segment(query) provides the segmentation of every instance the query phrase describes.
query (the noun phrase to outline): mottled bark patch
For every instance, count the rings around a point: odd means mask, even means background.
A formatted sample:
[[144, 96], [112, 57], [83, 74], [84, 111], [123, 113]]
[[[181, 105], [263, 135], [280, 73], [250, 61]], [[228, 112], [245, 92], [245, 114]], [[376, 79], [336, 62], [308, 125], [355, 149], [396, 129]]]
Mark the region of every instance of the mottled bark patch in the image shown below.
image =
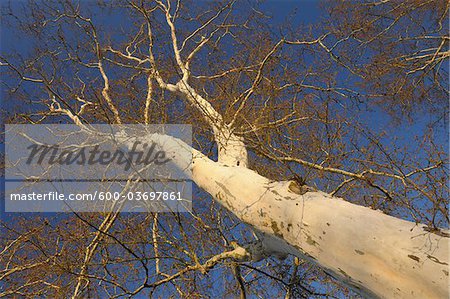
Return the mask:
[[433, 256], [429, 255], [427, 255], [427, 258], [431, 260], [436, 263], [444, 265], [448, 265], [448, 263], [440, 261], [440, 260]]
[[292, 223], [288, 223], [287, 228], [288, 233], [292, 227]]
[[272, 221], [271, 223], [271, 227], [275, 235], [282, 238], [283, 236], [283, 235], [278, 227], [277, 223], [276, 221]]
[[340, 268], [338, 268], [338, 271], [347, 278], [351, 278], [350, 277], [345, 271]]
[[272, 193], [276, 195], [281, 195], [275, 190], [271, 190]]
[[308, 235], [307, 238], [306, 242], [310, 245], [315, 246], [319, 244], [314, 240], [311, 238], [312, 237]]
[[288, 186], [288, 190], [293, 193], [301, 195], [303, 195], [308, 192], [311, 192], [318, 191], [312, 187], [305, 185], [299, 184], [299, 182], [295, 181], [290, 181]]
[[288, 190], [293, 193], [297, 194], [301, 194], [301, 187], [298, 183], [294, 181], [290, 181], [288, 186]]
[[221, 183], [216, 181], [216, 184], [224, 191], [226, 195], [234, 199], [236, 199], [235, 197], [228, 189], [225, 185]]
[[416, 256], [412, 255], [408, 255], [408, 257], [416, 261], [416, 262], [420, 262], [420, 258]]

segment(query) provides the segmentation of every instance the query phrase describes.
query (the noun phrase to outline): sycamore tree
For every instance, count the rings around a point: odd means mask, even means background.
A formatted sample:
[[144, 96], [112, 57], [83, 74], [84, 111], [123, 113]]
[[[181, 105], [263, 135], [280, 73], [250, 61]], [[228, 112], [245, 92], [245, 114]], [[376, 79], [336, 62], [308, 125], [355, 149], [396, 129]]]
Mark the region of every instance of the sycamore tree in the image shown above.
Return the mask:
[[[58, 1], [2, 2], [2, 51], [1, 58], [4, 106], [3, 115], [6, 123], [72, 123], [81, 127], [95, 123], [118, 124], [192, 124], [194, 146], [183, 145], [170, 135], [142, 135], [141, 139], [155, 142], [168, 152], [188, 151], [193, 158], [189, 165], [195, 187], [192, 213], [141, 213], [3, 214], [1, 243], [0, 296], [96, 298], [114, 297], [214, 297], [313, 298], [317, 297], [444, 298], [448, 296], [448, 105], [448, 1], [336, 1], [319, 4], [233, 1]], [[301, 21], [309, 4], [320, 6], [321, 18], [311, 23]], [[285, 21], [274, 20], [270, 14], [283, 8]]]

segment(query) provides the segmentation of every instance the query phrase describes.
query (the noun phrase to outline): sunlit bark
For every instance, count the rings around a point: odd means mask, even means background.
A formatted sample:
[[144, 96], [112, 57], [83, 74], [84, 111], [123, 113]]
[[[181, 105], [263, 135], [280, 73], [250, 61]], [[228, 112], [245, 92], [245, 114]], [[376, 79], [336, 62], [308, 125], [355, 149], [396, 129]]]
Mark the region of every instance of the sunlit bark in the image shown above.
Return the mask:
[[[169, 153], [178, 154], [182, 151], [192, 153], [192, 180], [201, 188], [211, 194], [213, 198], [262, 235], [262, 250], [259, 258], [273, 254], [279, 256], [290, 254], [309, 260], [324, 268], [330, 274], [366, 297], [397, 298], [445, 298], [448, 294], [448, 232], [432, 233], [425, 226], [392, 217], [381, 212], [353, 204], [319, 191], [314, 191], [293, 181], [272, 181], [247, 168], [225, 165], [219, 162], [215, 162], [178, 140], [169, 136], [155, 134], [147, 137], [148, 141], [156, 142]], [[185, 169], [187, 161], [178, 160], [178, 165]]]

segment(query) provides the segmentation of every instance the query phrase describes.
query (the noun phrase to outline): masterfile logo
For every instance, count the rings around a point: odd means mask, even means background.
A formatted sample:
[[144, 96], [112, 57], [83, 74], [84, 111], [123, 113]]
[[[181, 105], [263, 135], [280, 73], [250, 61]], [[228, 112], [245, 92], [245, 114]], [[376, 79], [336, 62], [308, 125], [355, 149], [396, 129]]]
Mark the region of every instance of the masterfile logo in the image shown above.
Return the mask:
[[105, 151], [100, 150], [100, 146], [96, 145], [91, 148], [82, 147], [70, 149], [64, 149], [57, 145], [42, 145], [32, 144], [26, 148], [31, 151], [25, 163], [29, 165], [35, 163], [40, 165], [45, 161], [50, 165], [58, 164], [61, 165], [70, 165], [74, 164], [81, 165], [93, 165], [97, 164], [104, 165], [108, 165], [112, 164], [123, 165], [125, 171], [131, 170], [131, 165], [149, 165], [153, 163], [156, 165], [162, 165], [171, 161], [166, 157], [166, 153], [161, 150], [155, 150], [156, 144], [152, 142], [150, 146], [146, 143], [135, 141], [128, 152], [118, 149], [113, 152], [107, 150]]
[[[192, 187], [190, 180], [190, 168], [181, 168], [173, 161], [180, 160], [189, 162], [193, 157], [189, 152], [172, 150], [168, 153], [162, 145], [152, 140], [152, 136], [164, 134], [190, 146], [192, 138], [191, 127], [187, 125], [108, 125], [104, 124], [87, 126], [50, 124], [44, 125], [31, 125], [6, 125], [5, 176], [6, 201], [5, 210], [12, 212], [27, 212], [92, 211], [118, 210], [132, 212], [165, 211], [190, 211]], [[144, 209], [139, 205], [145, 202]]]

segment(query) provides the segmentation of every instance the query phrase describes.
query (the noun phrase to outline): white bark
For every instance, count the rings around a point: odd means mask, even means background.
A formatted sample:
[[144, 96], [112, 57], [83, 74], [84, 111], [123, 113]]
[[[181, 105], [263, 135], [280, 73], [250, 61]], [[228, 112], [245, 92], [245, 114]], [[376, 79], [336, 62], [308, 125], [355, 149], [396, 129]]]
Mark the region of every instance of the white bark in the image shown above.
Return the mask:
[[233, 166], [247, 167], [248, 163], [247, 152], [243, 139], [243, 138], [232, 133], [231, 126], [225, 123], [222, 117], [212, 106], [209, 102], [200, 95], [190, 86], [186, 80], [180, 80], [175, 87], [174, 91], [182, 95], [188, 100], [190, 104], [197, 108], [202, 114], [212, 129], [218, 148], [218, 161], [224, 165]]
[[[396, 298], [448, 298], [448, 238], [424, 230], [424, 226], [389, 216], [377, 211], [350, 203], [322, 192], [307, 191], [292, 181], [272, 181], [247, 168], [230, 166], [210, 160], [202, 154], [177, 140], [168, 136], [153, 135], [147, 137], [160, 144], [166, 151], [178, 153], [182, 150], [192, 150], [193, 155], [192, 170], [192, 179], [200, 187], [212, 195], [217, 201], [243, 221], [265, 236], [264, 244], [269, 253], [292, 254], [313, 262], [325, 269], [328, 273], [367, 297]], [[186, 161], [179, 161], [181, 166], [186, 166]]]

